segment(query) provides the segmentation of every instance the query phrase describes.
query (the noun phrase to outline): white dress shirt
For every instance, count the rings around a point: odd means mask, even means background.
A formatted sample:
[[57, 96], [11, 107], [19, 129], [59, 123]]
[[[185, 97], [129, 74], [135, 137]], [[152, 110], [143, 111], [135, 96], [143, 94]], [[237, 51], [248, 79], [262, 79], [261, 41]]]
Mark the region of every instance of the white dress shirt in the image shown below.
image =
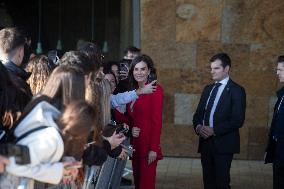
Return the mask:
[[[229, 80], [229, 77], [226, 77], [226, 78], [220, 81], [219, 83], [221, 83], [221, 86], [219, 86], [217, 94], [215, 99], [214, 102], [213, 106], [210, 113], [209, 122], [209, 126], [211, 127], [215, 126], [213, 124], [213, 117], [218, 103], [221, 95], [223, 91]], [[208, 104], [208, 101], [207, 102]]]

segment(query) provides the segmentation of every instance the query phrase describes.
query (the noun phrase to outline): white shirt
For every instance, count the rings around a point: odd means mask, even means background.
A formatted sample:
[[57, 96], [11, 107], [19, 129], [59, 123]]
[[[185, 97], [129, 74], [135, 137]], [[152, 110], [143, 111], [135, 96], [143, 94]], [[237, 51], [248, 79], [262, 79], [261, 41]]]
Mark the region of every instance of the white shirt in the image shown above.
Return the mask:
[[221, 83], [221, 86], [219, 86], [217, 94], [215, 99], [214, 102], [213, 106], [210, 113], [209, 122], [209, 126], [212, 127], [213, 127], [213, 117], [218, 103], [221, 95], [223, 91], [229, 80], [229, 77], [226, 77], [226, 78], [220, 81], [219, 83]]

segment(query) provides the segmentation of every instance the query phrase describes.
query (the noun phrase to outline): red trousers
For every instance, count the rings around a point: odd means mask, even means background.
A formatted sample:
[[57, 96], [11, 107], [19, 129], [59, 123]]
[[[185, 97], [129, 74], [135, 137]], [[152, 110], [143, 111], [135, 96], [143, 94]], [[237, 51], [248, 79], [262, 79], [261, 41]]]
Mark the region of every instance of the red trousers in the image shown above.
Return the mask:
[[148, 165], [148, 161], [147, 158], [133, 158], [132, 161], [133, 175], [134, 177], [135, 189], [155, 189], [156, 174], [157, 160]]

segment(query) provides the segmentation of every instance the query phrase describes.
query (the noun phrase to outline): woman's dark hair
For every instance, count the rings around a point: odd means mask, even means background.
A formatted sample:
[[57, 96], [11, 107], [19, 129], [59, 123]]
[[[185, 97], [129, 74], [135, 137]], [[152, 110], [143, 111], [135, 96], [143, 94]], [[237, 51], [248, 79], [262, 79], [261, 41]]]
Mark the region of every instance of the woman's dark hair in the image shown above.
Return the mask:
[[54, 67], [52, 65], [46, 56], [42, 55], [37, 55], [31, 59], [28, 63], [26, 69], [27, 71], [31, 73], [31, 75], [27, 81], [30, 86], [33, 95], [35, 95], [41, 91], [41, 90], [45, 85]]
[[21, 89], [17, 88], [11, 79], [6, 69], [0, 61], [0, 112], [0, 116], [1, 122], [4, 127], [8, 129], [12, 127], [14, 124], [19, 118], [26, 105], [29, 101], [30, 97], [25, 94]]
[[119, 62], [115, 61], [108, 61], [107, 63], [103, 65], [105, 71], [105, 69], [111, 70], [112, 66], [114, 65], [118, 67], [119, 69]]
[[96, 138], [100, 138], [100, 130], [96, 126], [97, 112], [93, 107], [83, 100], [78, 101], [73, 101], [69, 104], [68, 104], [58, 120], [58, 124], [62, 133], [64, 137], [65, 147], [65, 155], [73, 156], [77, 159], [81, 159], [83, 153], [84, 147], [92, 130], [94, 135], [93, 141], [98, 139]]
[[131, 63], [129, 73], [129, 77], [130, 85], [131, 89], [135, 89], [136, 88], [138, 84], [136, 80], [134, 78], [133, 74], [134, 68], [138, 63], [142, 62], [146, 63], [147, 66], [150, 71], [151, 74], [155, 74], [156, 76], [156, 68], [155, 70], [153, 61], [150, 56], [143, 54], [141, 55], [140, 55], [133, 59]]
[[77, 50], [86, 54], [89, 58], [93, 64], [94, 66], [95, 72], [99, 69], [103, 62], [103, 59], [104, 57], [101, 52], [101, 48], [96, 44], [91, 42], [85, 41], [84, 41], [79, 44], [81, 45], [78, 45]]
[[91, 72], [96, 71], [96, 64], [88, 57], [86, 53], [78, 51], [69, 51], [64, 54], [60, 60], [59, 64], [61, 65], [65, 65], [71, 67], [76, 67], [82, 69], [82, 71], [85, 73], [83, 74], [88, 74]]

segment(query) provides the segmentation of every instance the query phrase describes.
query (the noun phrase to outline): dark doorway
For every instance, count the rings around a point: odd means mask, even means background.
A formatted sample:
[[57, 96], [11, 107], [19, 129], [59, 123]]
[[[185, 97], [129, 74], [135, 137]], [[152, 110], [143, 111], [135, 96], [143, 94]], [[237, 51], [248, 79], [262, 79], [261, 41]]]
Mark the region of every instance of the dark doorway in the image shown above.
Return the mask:
[[[47, 52], [49, 50], [58, 48], [58, 40], [61, 40], [62, 46], [62, 51], [75, 50], [78, 39], [90, 40], [99, 44], [103, 49], [107, 59], [119, 59], [121, 54], [121, 46], [120, 48], [121, 34], [121, 9], [122, 1], [118, 0], [47, 0], [31, 0], [27, 1], [9, 0], [2, 0], [0, 4], [2, 10], [6, 9], [6, 12], [11, 18], [13, 22], [13, 26], [19, 26], [27, 28], [32, 38], [32, 45], [35, 50], [40, 37], [43, 52]], [[41, 27], [38, 26], [40, 22]]]

